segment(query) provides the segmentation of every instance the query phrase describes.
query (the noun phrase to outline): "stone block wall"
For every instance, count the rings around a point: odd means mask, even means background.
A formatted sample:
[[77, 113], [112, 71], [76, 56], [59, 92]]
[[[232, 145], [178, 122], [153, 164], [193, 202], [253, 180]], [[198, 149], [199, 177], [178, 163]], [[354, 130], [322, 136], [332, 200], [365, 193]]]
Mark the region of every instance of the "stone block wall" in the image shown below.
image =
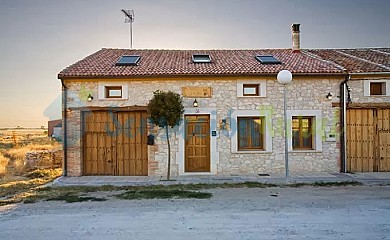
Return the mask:
[[[351, 102], [354, 103], [389, 103], [390, 101], [390, 94], [386, 96], [365, 96], [364, 93], [364, 82], [367, 81], [371, 80], [390, 81], [390, 78], [370, 77], [372, 78], [354, 79], [353, 79], [348, 82], [348, 86], [350, 87], [351, 91], [350, 90]], [[390, 84], [389, 82], [387, 83]]]
[[[146, 106], [152, 97], [155, 90], [172, 91], [181, 94], [182, 87], [202, 86], [201, 87], [212, 87], [212, 98], [197, 98], [200, 108], [216, 109], [218, 130], [217, 149], [220, 158], [217, 164], [217, 175], [245, 175], [267, 173], [281, 173], [285, 171], [284, 156], [283, 86], [276, 82], [275, 77], [264, 77], [260, 78], [246, 77], [236, 78], [201, 78], [173, 79], [157, 80], [153, 79], [137, 80], [125, 80], [115, 81], [128, 84], [128, 100], [99, 100], [97, 96], [99, 83], [98, 81], [85, 80], [65, 82], [68, 88], [68, 105], [70, 109], [78, 107], [101, 107]], [[339, 108], [332, 106], [332, 102], [339, 102], [339, 84], [343, 81], [343, 77], [338, 78], [332, 77], [327, 78], [309, 77], [294, 77], [293, 83], [288, 86], [288, 110], [321, 110], [322, 116], [322, 151], [294, 151], [290, 153], [290, 172], [338, 172], [340, 155], [338, 134], [335, 141], [326, 141], [326, 133], [338, 133], [339, 115]], [[233, 153], [231, 147], [231, 137], [237, 136], [219, 128], [221, 120], [229, 117], [234, 110], [254, 110], [263, 111], [264, 109], [271, 110], [272, 142], [272, 151], [261, 153]], [[81, 117], [80, 110], [68, 110], [68, 176], [78, 176], [82, 174], [82, 156]], [[156, 135], [155, 146], [148, 146], [149, 170], [149, 176], [165, 176], [167, 165], [167, 149], [165, 131], [149, 125], [149, 132]], [[266, 81], [266, 97], [237, 97], [237, 80], [252, 81]], [[170, 133], [171, 149], [171, 176], [179, 175], [179, 161], [176, 154], [179, 150], [179, 135], [184, 134], [175, 127]], [[193, 108], [192, 104], [195, 99], [183, 97], [184, 108]], [[92, 102], [87, 102], [86, 97], [90, 94], [95, 97]], [[329, 91], [334, 96], [332, 101], [325, 98]], [[116, 80], [100, 80], [109, 83]]]

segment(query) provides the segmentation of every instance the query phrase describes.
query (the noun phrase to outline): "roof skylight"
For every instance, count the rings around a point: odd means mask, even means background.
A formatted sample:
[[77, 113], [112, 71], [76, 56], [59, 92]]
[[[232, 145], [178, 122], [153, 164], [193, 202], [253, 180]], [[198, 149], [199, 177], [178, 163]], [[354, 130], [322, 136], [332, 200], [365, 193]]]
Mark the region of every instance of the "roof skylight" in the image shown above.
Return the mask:
[[210, 55], [206, 54], [193, 54], [192, 57], [192, 61], [195, 63], [210, 63], [211, 61]]
[[122, 56], [117, 62], [116, 65], [119, 66], [132, 66], [137, 65], [138, 61], [140, 60], [140, 56], [136, 55], [124, 55], [126, 56]]
[[259, 55], [257, 56], [256, 57], [256, 61], [257, 59], [260, 63], [265, 64], [281, 64], [281, 61], [280, 61], [273, 56], [271, 55]]

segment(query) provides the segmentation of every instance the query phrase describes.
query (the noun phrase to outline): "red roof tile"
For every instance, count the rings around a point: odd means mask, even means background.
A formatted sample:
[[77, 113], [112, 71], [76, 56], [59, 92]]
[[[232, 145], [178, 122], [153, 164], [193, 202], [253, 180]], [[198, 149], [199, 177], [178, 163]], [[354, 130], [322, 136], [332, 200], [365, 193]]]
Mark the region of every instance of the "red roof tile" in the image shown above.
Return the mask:
[[314, 54], [325, 60], [332, 61], [337, 64], [343, 66], [348, 72], [353, 73], [385, 72], [390, 72], [390, 48], [367, 48], [363, 49], [323, 49], [305, 50], [310, 53]]
[[[344, 71], [337, 65], [320, 59], [304, 52], [298, 53], [294, 53], [289, 49], [236, 50], [141, 50], [119, 49], [103, 49], [68, 67], [59, 73], [58, 78], [96, 78], [123, 77], [151, 76], [182, 75], [252, 75], [275, 74], [284, 69], [290, 70], [292, 73], [311, 74], [340, 74]], [[140, 55], [141, 58], [137, 66], [115, 66], [116, 62], [124, 55]], [[255, 55], [272, 55], [281, 61], [283, 64], [262, 64], [255, 59]], [[212, 60], [212, 63], [193, 63], [191, 59], [192, 54], [209, 54]]]

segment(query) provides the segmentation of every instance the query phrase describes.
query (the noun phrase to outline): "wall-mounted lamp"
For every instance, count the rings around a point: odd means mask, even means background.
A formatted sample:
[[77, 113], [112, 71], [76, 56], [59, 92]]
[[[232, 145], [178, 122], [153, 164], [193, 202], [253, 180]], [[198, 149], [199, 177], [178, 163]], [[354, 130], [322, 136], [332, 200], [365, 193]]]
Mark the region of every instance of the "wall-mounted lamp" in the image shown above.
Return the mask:
[[193, 107], [198, 107], [198, 103], [196, 99], [195, 99], [193, 103]]
[[229, 128], [230, 123], [230, 119], [226, 118], [224, 119], [222, 119], [220, 125], [220, 129], [223, 130], [230, 130], [230, 126]]
[[87, 98], [87, 101], [90, 102], [93, 100], [93, 97], [90, 93]]
[[328, 100], [332, 100], [332, 96], [333, 97], [331, 93], [329, 92], [326, 97]]

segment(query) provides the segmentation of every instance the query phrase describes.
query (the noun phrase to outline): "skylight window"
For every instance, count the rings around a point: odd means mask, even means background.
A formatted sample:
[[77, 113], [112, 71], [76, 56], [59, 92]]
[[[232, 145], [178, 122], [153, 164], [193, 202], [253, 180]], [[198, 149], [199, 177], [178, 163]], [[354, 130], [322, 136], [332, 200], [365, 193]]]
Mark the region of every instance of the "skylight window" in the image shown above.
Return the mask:
[[260, 63], [265, 64], [281, 64], [281, 62], [273, 56], [271, 55], [260, 55], [256, 56], [256, 61], [257, 59]]
[[140, 56], [136, 55], [125, 55], [127, 56], [123, 56], [117, 61], [116, 65], [119, 66], [130, 66], [137, 65], [138, 61], [140, 60]]
[[192, 57], [192, 61], [195, 63], [210, 63], [211, 61], [210, 55], [206, 54], [193, 54]]

